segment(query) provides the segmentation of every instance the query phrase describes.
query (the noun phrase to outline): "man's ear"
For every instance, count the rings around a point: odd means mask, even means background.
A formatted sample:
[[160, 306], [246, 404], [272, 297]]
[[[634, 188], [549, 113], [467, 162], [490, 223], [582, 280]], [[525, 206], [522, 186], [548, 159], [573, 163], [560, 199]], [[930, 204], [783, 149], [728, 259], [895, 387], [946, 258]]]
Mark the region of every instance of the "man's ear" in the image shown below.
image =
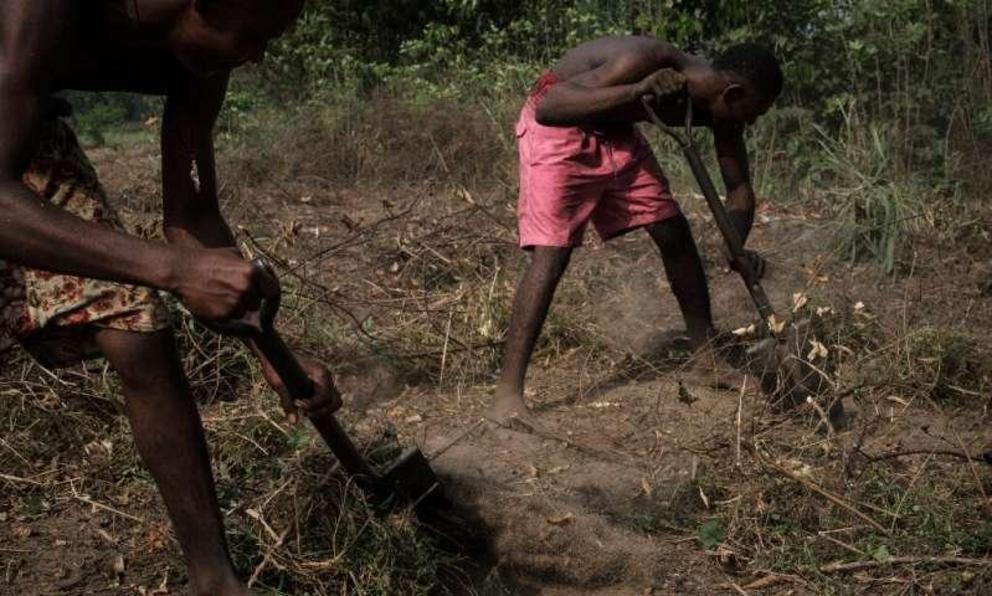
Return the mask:
[[743, 100], [746, 96], [747, 92], [744, 86], [738, 83], [729, 83], [722, 93], [723, 102], [729, 107]]

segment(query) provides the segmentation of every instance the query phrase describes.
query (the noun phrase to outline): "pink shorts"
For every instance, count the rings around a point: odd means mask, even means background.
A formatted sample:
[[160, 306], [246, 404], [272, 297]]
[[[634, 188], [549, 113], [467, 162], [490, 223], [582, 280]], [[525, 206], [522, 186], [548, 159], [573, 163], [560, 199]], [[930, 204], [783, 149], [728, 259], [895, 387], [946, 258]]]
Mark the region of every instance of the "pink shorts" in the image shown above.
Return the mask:
[[536, 246], [561, 247], [580, 247], [587, 223], [591, 220], [601, 238], [607, 240], [630, 230], [668, 219], [681, 213], [679, 207], [670, 194], [667, 181], [646, 140], [632, 124], [595, 130], [589, 127], [554, 127], [540, 125], [535, 118], [537, 105], [557, 79], [553, 73], [546, 73], [534, 86], [521, 112], [515, 131], [519, 151], [520, 189], [518, 204], [519, 243], [524, 249]]

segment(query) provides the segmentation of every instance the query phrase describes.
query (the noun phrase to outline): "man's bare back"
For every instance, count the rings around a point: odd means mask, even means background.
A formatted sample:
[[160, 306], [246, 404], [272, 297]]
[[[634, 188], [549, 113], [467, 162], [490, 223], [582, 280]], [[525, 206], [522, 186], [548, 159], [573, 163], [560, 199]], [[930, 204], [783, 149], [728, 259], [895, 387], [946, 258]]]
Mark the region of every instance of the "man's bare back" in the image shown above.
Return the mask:
[[[298, 14], [300, 2], [287, 2], [283, 8], [270, 9], [266, 19], [259, 19], [257, 24], [248, 25], [238, 41], [225, 40], [218, 34], [209, 35], [193, 16], [178, 16], [184, 23], [170, 31], [162, 27], [190, 4], [190, 0], [106, 0], [84, 4], [67, 0], [7, 0], [2, 8], [6, 23], [0, 32], [2, 45], [10, 53], [15, 53], [25, 37], [47, 39], [51, 47], [44, 49], [45, 60], [35, 63], [35, 67], [44, 67], [44, 76], [53, 91], [66, 89], [104, 91], [122, 91], [151, 94], [168, 95], [180, 85], [206, 82], [212, 78], [226, 76], [233, 68], [262, 57], [269, 41], [280, 34]], [[205, 39], [190, 39], [203, 34]]]
[[[653, 37], [643, 36], [612, 36], [598, 39], [584, 43], [568, 51], [551, 69], [561, 78], [569, 79], [600, 67], [620, 54], [641, 55], [649, 62], [654, 62], [652, 71], [665, 66], [664, 61], [673, 48], [669, 45]], [[630, 82], [638, 80], [634, 74]]]
[[[650, 94], [650, 86], [646, 79], [652, 75], [667, 70], [680, 74], [691, 71], [699, 75], [709, 74], [710, 66], [705, 60], [682, 52], [670, 44], [649, 36], [612, 36], [586, 42], [567, 52], [561, 60], [550, 69], [558, 79], [572, 84], [593, 87], [643, 84], [644, 94]], [[625, 123], [647, 120], [638, 97], [632, 98], [598, 118], [604, 124]], [[660, 99], [656, 106], [663, 119], [678, 123], [684, 118], [685, 105], [682, 96], [673, 94]], [[699, 108], [695, 121], [699, 125], [712, 125], [712, 120], [705, 105]]]

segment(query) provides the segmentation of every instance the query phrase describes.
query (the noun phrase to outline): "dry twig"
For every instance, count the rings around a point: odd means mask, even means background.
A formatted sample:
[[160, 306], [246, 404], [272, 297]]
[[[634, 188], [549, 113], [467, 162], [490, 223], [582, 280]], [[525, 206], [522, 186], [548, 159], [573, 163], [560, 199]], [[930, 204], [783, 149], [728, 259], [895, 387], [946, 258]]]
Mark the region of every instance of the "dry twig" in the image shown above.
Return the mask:
[[892, 557], [882, 560], [865, 560], [849, 562], [836, 562], [821, 566], [819, 570], [824, 573], [839, 573], [856, 571], [893, 565], [916, 565], [920, 564], [939, 565], [992, 566], [992, 559], [978, 559], [947, 556], [906, 556], [904, 557]]

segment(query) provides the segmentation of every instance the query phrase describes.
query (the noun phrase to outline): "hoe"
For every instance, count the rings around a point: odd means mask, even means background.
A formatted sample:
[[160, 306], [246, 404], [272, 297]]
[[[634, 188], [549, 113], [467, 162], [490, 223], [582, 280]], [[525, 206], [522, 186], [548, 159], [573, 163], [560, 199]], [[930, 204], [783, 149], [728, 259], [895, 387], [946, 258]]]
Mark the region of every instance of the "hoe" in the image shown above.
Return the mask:
[[[394, 504], [400, 502], [410, 504], [418, 515], [450, 509], [451, 505], [425, 455], [416, 447], [408, 448], [378, 474], [353, 443], [333, 414], [316, 414], [308, 417], [342, 467], [374, 505]], [[261, 309], [242, 320], [213, 325], [217, 330], [227, 334], [251, 339], [273, 367], [282, 380], [292, 400], [305, 400], [312, 396], [315, 390], [312, 382], [274, 328], [274, 321], [280, 305], [279, 294], [274, 298], [263, 301]], [[257, 258], [252, 265], [273, 274], [270, 264]]]
[[[649, 96], [641, 99], [646, 112], [654, 124], [680, 146], [706, 201], [736, 269], [740, 274], [762, 321], [761, 328], [762, 338], [747, 349], [748, 362], [760, 379], [763, 391], [782, 406], [797, 406], [806, 403], [807, 399], [819, 392], [824, 381], [822, 374], [814, 369], [798, 354], [803, 344], [799, 333], [804, 323], [792, 323], [783, 331], [777, 330], [775, 312], [755, 272], [745, 254], [743, 241], [728, 215], [696, 146], [692, 132], [692, 100], [686, 97], [686, 117], [683, 134], [663, 122], [654, 111]], [[831, 405], [828, 416], [833, 425], [843, 425], [845, 416], [840, 402]]]

